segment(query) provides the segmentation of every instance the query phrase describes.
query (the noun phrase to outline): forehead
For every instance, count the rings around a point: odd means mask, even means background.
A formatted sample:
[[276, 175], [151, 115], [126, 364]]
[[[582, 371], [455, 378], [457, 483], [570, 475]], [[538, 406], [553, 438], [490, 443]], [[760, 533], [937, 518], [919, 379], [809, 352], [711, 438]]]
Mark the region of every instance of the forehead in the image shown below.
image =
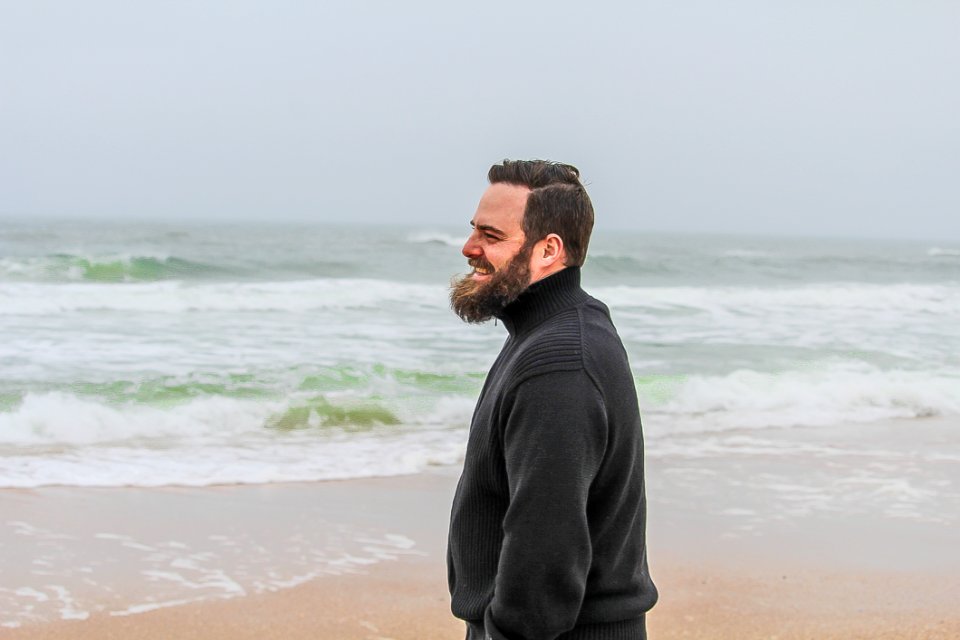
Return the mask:
[[489, 186], [482, 196], [473, 219], [475, 225], [489, 225], [494, 226], [504, 231], [511, 231], [520, 229], [527, 200], [530, 190], [526, 187], [502, 183], [496, 183]]

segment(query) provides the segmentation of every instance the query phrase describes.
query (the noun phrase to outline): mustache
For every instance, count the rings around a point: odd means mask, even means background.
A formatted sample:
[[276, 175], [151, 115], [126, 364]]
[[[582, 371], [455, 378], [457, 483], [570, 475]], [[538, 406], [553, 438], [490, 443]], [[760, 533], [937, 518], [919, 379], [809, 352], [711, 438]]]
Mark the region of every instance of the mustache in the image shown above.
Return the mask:
[[476, 269], [485, 269], [492, 272], [496, 270], [495, 269], [492, 264], [483, 259], [479, 258], [469, 259], [468, 264], [471, 268]]

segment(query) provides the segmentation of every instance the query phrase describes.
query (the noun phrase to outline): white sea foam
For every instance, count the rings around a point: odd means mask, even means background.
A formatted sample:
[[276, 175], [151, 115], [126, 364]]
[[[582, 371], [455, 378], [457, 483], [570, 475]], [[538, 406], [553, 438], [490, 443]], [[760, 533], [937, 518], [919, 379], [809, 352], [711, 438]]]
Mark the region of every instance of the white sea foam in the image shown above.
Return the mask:
[[209, 599], [201, 595], [200, 597], [175, 599], [161, 602], [153, 602], [134, 605], [128, 607], [124, 609], [109, 612], [109, 616], [120, 617], [124, 617], [152, 611], [165, 608], [180, 606], [196, 602], [200, 602]]
[[693, 375], [677, 383], [668, 400], [657, 402], [651, 399], [646, 404], [648, 433], [655, 437], [669, 436], [674, 433], [799, 426], [826, 426], [848, 422], [869, 422], [897, 418], [913, 418], [937, 415], [960, 415], [960, 373], [934, 375], [926, 372], [904, 371], [883, 371], [861, 363], [839, 363], [819, 370], [764, 373], [747, 370], [739, 370], [723, 376]]
[[85, 620], [89, 618], [91, 612], [79, 608], [75, 598], [67, 588], [61, 585], [46, 585], [48, 589], [54, 592], [56, 598], [60, 604], [60, 618], [64, 620]]
[[773, 344], [793, 348], [871, 352], [926, 364], [934, 367], [949, 361], [949, 355], [960, 348], [960, 333], [952, 328], [960, 324], [960, 285], [906, 285], [834, 284], [781, 288], [729, 287], [609, 287], [597, 291], [598, 297], [609, 304], [621, 334], [627, 340], [642, 344], [672, 344], [685, 349], [697, 345], [743, 345], [747, 347], [770, 346], [768, 353], [774, 354]]
[[[326, 575], [354, 574], [372, 565], [406, 556], [424, 556], [411, 538], [400, 534], [327, 521], [324, 509], [307, 509], [278, 517], [285, 519], [280, 526], [247, 522], [241, 529], [225, 523], [218, 517], [199, 524], [190, 518], [180, 521], [159, 516], [156, 525], [134, 534], [138, 527], [126, 528], [122, 533], [104, 532], [51, 544], [48, 539], [31, 535], [17, 542], [17, 559], [39, 554], [49, 559], [49, 570], [14, 571], [17, 580], [12, 587], [0, 586], [0, 619], [6, 627], [52, 620], [82, 620], [100, 612], [113, 616], [126, 616], [196, 602], [231, 599], [253, 593], [275, 592]], [[213, 534], [185, 543], [168, 537], [198, 526], [231, 531], [230, 536]], [[81, 556], [87, 559], [88, 566], [78, 566], [75, 559]], [[93, 571], [93, 567], [114, 567], [111, 571]]]
[[431, 231], [426, 231], [411, 234], [407, 237], [407, 241], [416, 244], [438, 244], [451, 247], [461, 247], [466, 239], [465, 237], [456, 237], [447, 233]]
[[420, 472], [432, 465], [450, 465], [462, 460], [465, 430], [399, 434], [393, 437], [372, 435], [337, 438], [290, 438], [273, 441], [250, 441], [238, 446], [173, 446], [163, 449], [136, 447], [85, 448], [56, 454], [6, 456], [0, 464], [0, 488], [27, 488], [45, 486], [119, 487], [202, 486], [225, 484], [256, 484], [402, 475]]
[[948, 248], [933, 247], [927, 250], [927, 255], [933, 257], [947, 256], [948, 257], [960, 257], [960, 249]]
[[724, 252], [720, 255], [725, 258], [740, 258], [744, 259], [767, 258], [772, 257], [774, 254], [768, 251], [752, 249], [731, 249]]
[[[326, 309], [378, 309], [387, 304], [427, 307], [447, 314], [448, 298], [445, 286], [364, 279], [318, 279], [286, 282], [207, 283], [201, 284], [172, 281], [118, 285], [102, 284], [61, 284], [9, 283], [0, 288], [0, 315], [44, 315], [88, 311], [108, 311], [157, 313], [278, 311], [299, 312]], [[849, 310], [960, 315], [960, 286], [952, 285], [838, 283], [785, 287], [651, 287], [619, 286], [595, 288], [591, 292], [612, 307], [628, 309], [689, 309], [712, 313], [754, 314], [788, 310], [806, 315], [821, 310], [841, 311]]]
[[50, 597], [46, 594], [36, 589], [27, 587], [22, 587], [14, 590], [14, 593], [19, 596], [30, 598], [38, 602], [46, 602], [50, 600]]
[[172, 409], [164, 409], [142, 405], [113, 406], [95, 399], [82, 398], [71, 394], [54, 392], [27, 395], [16, 411], [0, 413], [0, 444], [15, 445], [107, 445], [111, 443], [136, 443], [146, 440], [179, 440], [201, 442], [209, 438], [227, 439], [244, 432], [259, 432], [269, 416], [283, 408], [283, 402], [252, 401], [213, 396], [201, 398]]
[[[187, 578], [177, 572], [149, 570], [142, 571], [141, 575], [151, 582], [162, 582], [169, 587], [175, 587], [175, 593], [187, 593], [199, 590], [206, 591], [206, 595], [130, 605], [123, 609], [110, 611], [110, 616], [127, 616], [198, 601], [235, 598], [251, 592], [256, 593], [271, 592], [294, 587], [325, 575], [340, 575], [383, 562], [395, 560], [401, 556], [426, 555], [415, 548], [415, 542], [404, 535], [387, 533], [379, 536], [368, 534], [358, 536], [354, 543], [361, 545], [359, 549], [347, 551], [342, 549], [330, 555], [323, 549], [310, 549], [307, 557], [300, 556], [300, 562], [306, 560], [310, 570], [290, 575], [289, 570], [284, 572], [275, 570], [265, 571], [262, 566], [256, 568], [267, 574], [264, 578], [250, 581], [249, 571], [236, 571], [247, 579], [238, 581], [230, 577], [220, 568], [208, 566], [218, 560], [215, 553], [197, 554], [203, 556], [203, 562], [198, 564], [176, 560], [170, 563], [173, 567], [179, 565], [196, 574], [197, 578]], [[250, 552], [254, 556], [264, 551], [262, 546]], [[255, 561], [262, 565], [264, 560], [257, 557]]]
[[[325, 427], [282, 431], [264, 427], [270, 417], [298, 402], [205, 397], [162, 409], [136, 404], [115, 406], [66, 394], [30, 394], [19, 408], [0, 417], [0, 487], [33, 487], [49, 485], [120, 486], [202, 485], [315, 480], [417, 473], [432, 465], [451, 465], [461, 462], [474, 398], [463, 396], [447, 397], [433, 403], [433, 409], [403, 417], [401, 425], [374, 427], [361, 431]], [[639, 387], [647, 437], [662, 439], [685, 433], [816, 426], [940, 415], [960, 415], [960, 372], [885, 371], [861, 363], [843, 362], [806, 370], [769, 373], [741, 370], [718, 376], [696, 375], [668, 380], [647, 395], [647, 387]]]
[[435, 410], [412, 415], [401, 425], [365, 428], [361, 433], [330, 426], [287, 431], [265, 427], [269, 419], [298, 404], [298, 400], [258, 400], [205, 397], [162, 409], [144, 405], [112, 405], [63, 393], [29, 394], [15, 411], [0, 414], [0, 487], [77, 486], [192, 486], [283, 481], [303, 481], [415, 473], [433, 465], [455, 464], [462, 459], [465, 428], [473, 405], [469, 398], [445, 398], [438, 402]]
[[924, 313], [960, 315], [960, 287], [952, 285], [837, 283], [784, 287], [636, 287], [625, 286], [605, 287], [595, 290], [596, 295], [612, 307], [633, 308], [670, 309], [684, 308], [719, 314], [729, 313], [748, 314], [764, 311], [790, 310], [805, 316], [824, 310], [833, 311], [841, 310], [886, 311], [900, 313]]
[[[65, 239], [30, 237], [0, 263], [0, 462], [0, 485], [89, 484], [102, 486], [266, 482], [405, 473], [459, 460], [481, 376], [503, 343], [502, 326], [463, 327], [449, 310], [445, 276], [435, 277], [461, 238], [433, 228], [406, 234], [328, 230], [318, 233], [211, 230], [186, 237], [121, 228], [113, 238], [87, 231]], [[931, 247], [928, 255], [947, 256], [946, 262], [925, 257], [929, 245], [902, 247], [892, 258], [885, 246], [831, 245], [847, 281], [824, 282], [838, 265], [811, 258], [809, 246], [752, 239], [653, 242], [625, 237], [594, 249], [610, 258], [598, 272], [584, 271], [588, 291], [608, 304], [638, 374], [662, 376], [666, 390], [639, 383], [647, 435], [663, 439], [675, 433], [771, 428], [957, 413], [960, 285], [948, 267], [956, 248]], [[337, 392], [397, 426], [343, 429], [310, 404], [330, 402], [333, 413], [349, 409]], [[784, 257], [774, 271], [746, 269], [744, 260]], [[396, 275], [377, 281], [386, 254]], [[596, 286], [592, 283], [645, 283], [662, 286]], [[316, 277], [317, 272], [353, 277]], [[288, 423], [276, 420], [294, 410]]]
[[385, 304], [422, 305], [446, 309], [448, 302], [445, 287], [365, 279], [320, 279], [289, 282], [190, 284], [179, 281], [171, 281], [117, 285], [92, 283], [76, 284], [11, 283], [0, 287], [0, 315], [41, 316], [64, 313], [90, 311], [137, 312], [168, 314], [203, 311], [230, 312], [273, 311], [302, 312], [323, 309], [375, 309]]
[[[159, 448], [175, 443], [189, 443], [203, 446], [239, 442], [245, 437], [274, 438], [283, 433], [265, 428], [270, 419], [292, 407], [301, 406], [300, 395], [280, 400], [230, 398], [216, 395], [199, 397], [174, 406], [161, 408], [142, 404], [110, 404], [97, 398], [81, 397], [68, 393], [29, 393], [14, 411], [0, 413], [0, 446], [139, 446]], [[473, 400], [465, 397], [440, 397], [430, 411], [406, 413], [401, 406], [397, 411], [403, 424], [446, 427], [465, 424], [472, 410]], [[418, 401], [417, 406], [424, 410], [424, 404]], [[296, 432], [289, 437], [300, 437]]]

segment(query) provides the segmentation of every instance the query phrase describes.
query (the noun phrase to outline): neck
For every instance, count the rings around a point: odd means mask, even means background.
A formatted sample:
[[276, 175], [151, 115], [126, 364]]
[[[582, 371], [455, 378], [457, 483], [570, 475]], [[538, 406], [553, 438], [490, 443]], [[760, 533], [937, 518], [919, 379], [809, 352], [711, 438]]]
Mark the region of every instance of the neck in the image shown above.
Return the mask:
[[531, 285], [555, 274], [567, 268], [561, 261], [557, 261], [532, 276], [531, 281]]

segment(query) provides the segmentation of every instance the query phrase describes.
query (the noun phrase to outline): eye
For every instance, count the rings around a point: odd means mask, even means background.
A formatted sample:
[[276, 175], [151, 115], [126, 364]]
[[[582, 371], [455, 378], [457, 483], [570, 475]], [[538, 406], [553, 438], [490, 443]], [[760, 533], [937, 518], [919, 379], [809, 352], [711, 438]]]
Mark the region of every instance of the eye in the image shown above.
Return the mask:
[[497, 241], [499, 240], [498, 236], [495, 235], [491, 233], [485, 233], [484, 236], [485, 236], [487, 240], [493, 241]]

